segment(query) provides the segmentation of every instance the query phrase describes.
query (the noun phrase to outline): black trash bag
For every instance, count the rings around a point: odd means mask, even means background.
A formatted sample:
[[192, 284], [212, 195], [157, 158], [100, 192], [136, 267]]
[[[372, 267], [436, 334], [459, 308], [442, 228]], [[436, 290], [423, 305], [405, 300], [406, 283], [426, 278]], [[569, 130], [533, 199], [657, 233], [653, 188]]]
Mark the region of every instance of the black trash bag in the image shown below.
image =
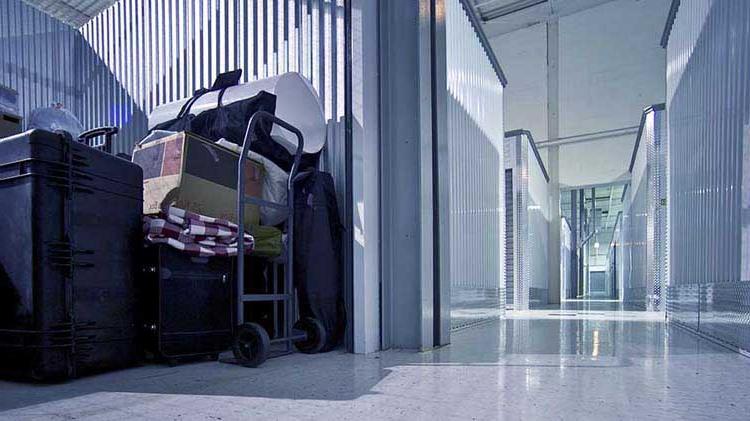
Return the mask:
[[[256, 137], [251, 144], [251, 150], [267, 158], [287, 173], [291, 172], [291, 168], [294, 162], [294, 155], [288, 152], [286, 148], [278, 143], [269, 136], [259, 135], [256, 132]], [[301, 158], [299, 170], [304, 171], [314, 169], [318, 167], [320, 152], [312, 154], [304, 153]], [[290, 137], [295, 137], [290, 132]]]
[[300, 318], [311, 317], [322, 322], [327, 332], [328, 339], [322, 351], [330, 351], [342, 342], [346, 325], [346, 311], [344, 301], [342, 263], [342, 246], [341, 242], [343, 228], [340, 221], [332, 176], [327, 173], [312, 170], [301, 175], [295, 187], [294, 240], [294, 280], [299, 296]]

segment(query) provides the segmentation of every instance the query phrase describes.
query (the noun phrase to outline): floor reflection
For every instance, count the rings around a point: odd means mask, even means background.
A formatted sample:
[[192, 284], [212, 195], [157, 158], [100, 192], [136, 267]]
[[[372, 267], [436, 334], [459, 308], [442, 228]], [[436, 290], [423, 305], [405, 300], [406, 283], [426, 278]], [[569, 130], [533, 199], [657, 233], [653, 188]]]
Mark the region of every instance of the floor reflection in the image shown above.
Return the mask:
[[750, 359], [665, 323], [662, 314], [631, 311], [617, 303], [586, 302], [539, 310], [506, 313], [506, 317], [452, 333], [451, 345], [427, 352], [393, 350], [369, 355], [355, 355], [338, 352], [322, 355], [293, 355], [271, 360], [257, 370], [216, 363], [202, 363], [176, 367], [148, 366], [87, 378], [60, 385], [45, 386], [0, 382], [0, 412], [0, 419], [92, 418], [97, 419], [403, 419], [615, 420], [628, 419], [696, 419], [745, 420], [750, 412]]

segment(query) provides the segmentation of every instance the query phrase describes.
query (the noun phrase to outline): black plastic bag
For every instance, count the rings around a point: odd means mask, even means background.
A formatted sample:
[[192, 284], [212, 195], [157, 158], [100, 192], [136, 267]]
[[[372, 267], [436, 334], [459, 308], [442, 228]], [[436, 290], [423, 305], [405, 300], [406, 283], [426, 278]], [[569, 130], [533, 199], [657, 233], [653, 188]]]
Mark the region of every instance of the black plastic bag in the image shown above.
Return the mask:
[[[273, 114], [275, 111], [276, 99], [275, 95], [262, 91], [255, 96], [226, 105], [221, 102], [226, 88], [220, 90], [217, 108], [207, 110], [196, 115], [190, 114], [190, 109], [195, 101], [206, 93], [201, 91], [185, 105], [176, 118], [155, 126], [152, 130], [164, 130], [177, 132], [184, 131], [189, 131], [213, 141], [217, 141], [222, 138], [235, 144], [242, 145], [247, 127], [252, 115], [259, 111], [265, 111]], [[271, 142], [270, 135], [272, 126], [271, 122], [261, 122], [256, 129], [254, 143], [261, 139]], [[283, 149], [282, 145], [277, 146]]]

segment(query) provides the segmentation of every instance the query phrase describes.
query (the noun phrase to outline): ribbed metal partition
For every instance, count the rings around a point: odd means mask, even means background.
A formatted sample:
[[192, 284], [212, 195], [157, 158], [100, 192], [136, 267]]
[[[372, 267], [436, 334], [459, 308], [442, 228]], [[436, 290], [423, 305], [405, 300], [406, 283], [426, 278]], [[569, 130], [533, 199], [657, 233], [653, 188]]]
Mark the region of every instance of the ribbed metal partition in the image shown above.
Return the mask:
[[666, 311], [666, 267], [669, 262], [669, 255], [666, 248], [667, 236], [667, 215], [669, 211], [669, 204], [667, 186], [667, 153], [668, 139], [666, 129], [665, 112], [662, 104], [651, 108], [647, 113], [643, 136], [647, 143], [647, 159], [649, 163], [648, 174], [650, 187], [648, 201], [648, 274], [647, 291], [648, 295], [646, 305], [648, 310], [655, 311]]
[[[156, 106], [190, 96], [196, 90], [210, 85], [218, 74], [233, 69], [243, 69], [243, 81], [250, 81], [291, 71], [300, 72], [311, 81], [320, 96], [326, 116], [336, 121], [344, 115], [344, 0], [121, 0], [80, 29], [91, 48], [90, 54], [82, 56], [80, 64], [84, 77], [82, 92], [85, 113], [81, 116], [87, 127], [113, 124], [124, 128], [122, 148], [127, 149], [145, 132], [145, 118]], [[104, 68], [107, 72], [95, 71]]]
[[662, 104], [647, 108], [643, 113], [638, 137], [631, 161], [631, 183], [625, 194], [627, 198], [624, 211], [626, 228], [623, 232], [626, 236], [623, 245], [629, 267], [623, 280], [623, 301], [633, 306], [655, 311], [664, 311], [663, 291], [665, 287], [665, 268], [668, 257], [666, 250], [667, 220], [668, 204], [666, 186], [666, 150], [667, 142], [664, 112]]
[[[513, 204], [513, 170], [509, 168], [505, 170], [505, 232], [505, 267], [504, 271], [505, 275], [505, 297], [506, 309], [513, 309], [514, 303], [514, 235], [513, 237], [514, 228], [515, 214]], [[507, 146], [507, 142], [504, 149], [505, 156], [508, 157]]]
[[344, 0], [121, 0], [81, 27], [80, 32], [16, 0], [0, 2], [0, 34], [2, 38], [0, 82], [18, 90], [24, 100], [22, 111], [27, 115], [31, 109], [54, 102], [64, 102], [79, 118], [86, 128], [108, 125], [120, 126], [122, 132], [114, 146], [115, 152], [130, 152], [134, 143], [147, 132], [146, 117], [156, 106], [191, 96], [195, 90], [210, 85], [219, 73], [242, 68], [244, 82], [292, 71], [300, 72], [310, 80], [319, 94], [327, 117], [337, 123], [344, 114]]
[[740, 349], [750, 350], [750, 210], [750, 79], [747, 72], [750, 67], [750, 1], [684, 0], [680, 3], [667, 39], [667, 105], [669, 138], [670, 184], [671, 262], [667, 309], [670, 322], [678, 323]]
[[[567, 220], [568, 219], [562, 218], [561, 221], [560, 239], [561, 237], [560, 258], [560, 273], [561, 285], [564, 288], [569, 286], [572, 284], [573, 272], [573, 257], [572, 250], [573, 242], [571, 226]], [[567, 292], [563, 288], [563, 292], [565, 292], [567, 297]]]
[[447, 52], [448, 120], [450, 172], [450, 259], [452, 324], [454, 328], [502, 315], [504, 311], [504, 227], [503, 106], [503, 86], [460, 0], [445, 0]]
[[614, 229], [612, 243], [610, 247], [609, 265], [608, 270], [615, 273], [609, 273], [610, 278], [608, 278], [609, 283], [614, 286], [615, 290], [611, 298], [618, 299], [623, 299], [623, 292], [624, 280], [629, 276], [629, 262], [628, 248], [625, 242], [625, 237], [626, 233], [624, 228], [625, 218], [625, 214], [622, 210], [618, 215]]
[[547, 301], [548, 285], [548, 264], [549, 206], [548, 179], [542, 163], [537, 157], [533, 144], [533, 140], [523, 131], [506, 132], [505, 145], [505, 167], [512, 170], [513, 178], [512, 203], [506, 203], [506, 207], [512, 207], [513, 215], [513, 231], [507, 235], [513, 235], [513, 289], [514, 295], [513, 306], [515, 310], [526, 310], [532, 307], [545, 305]]
[[80, 51], [83, 45], [82, 39], [75, 29], [18, 0], [2, 0], [0, 4], [0, 83], [19, 92], [19, 108], [22, 115], [28, 117], [30, 111], [36, 108], [48, 106], [52, 103], [63, 103], [66, 107], [75, 112], [79, 110], [79, 91], [74, 57], [76, 51]]

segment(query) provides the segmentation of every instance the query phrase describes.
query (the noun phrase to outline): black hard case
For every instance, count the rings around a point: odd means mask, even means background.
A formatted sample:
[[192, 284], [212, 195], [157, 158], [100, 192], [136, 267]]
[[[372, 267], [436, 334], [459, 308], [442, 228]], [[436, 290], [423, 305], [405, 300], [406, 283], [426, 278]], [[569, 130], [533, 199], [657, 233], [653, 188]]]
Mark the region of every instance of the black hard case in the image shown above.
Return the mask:
[[38, 380], [58, 380], [93, 372], [127, 366], [139, 358], [138, 327], [135, 310], [137, 301], [134, 278], [139, 267], [138, 259], [141, 241], [142, 171], [138, 166], [75, 141], [66, 136], [36, 130], [0, 140], [0, 295], [0, 375], [29, 377]]
[[232, 259], [228, 257], [201, 258], [192, 256], [166, 245], [147, 247], [141, 287], [144, 295], [145, 336], [148, 349], [157, 356], [169, 360], [201, 356], [216, 356], [230, 347], [232, 336], [232, 295], [233, 291], [232, 276]]

